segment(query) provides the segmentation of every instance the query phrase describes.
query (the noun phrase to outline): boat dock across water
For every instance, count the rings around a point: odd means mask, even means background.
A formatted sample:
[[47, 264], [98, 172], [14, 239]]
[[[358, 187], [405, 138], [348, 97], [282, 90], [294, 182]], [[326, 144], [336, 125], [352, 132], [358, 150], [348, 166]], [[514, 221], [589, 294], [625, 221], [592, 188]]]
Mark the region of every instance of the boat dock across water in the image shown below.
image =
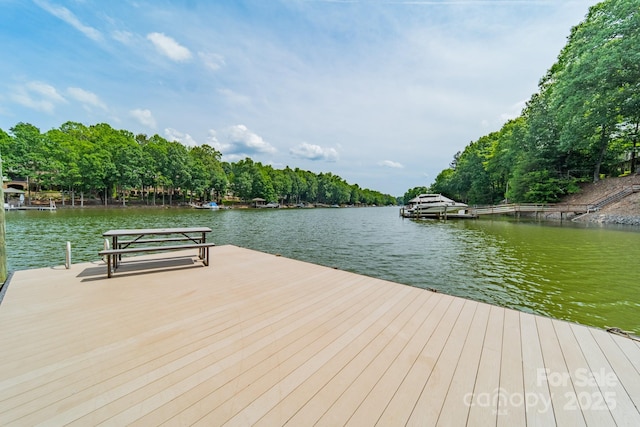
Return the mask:
[[553, 215], [561, 219], [568, 218], [575, 220], [583, 216], [598, 211], [606, 206], [617, 202], [634, 193], [640, 192], [640, 185], [634, 184], [619, 189], [610, 193], [599, 199], [587, 204], [574, 204], [568, 203], [546, 204], [520, 203], [504, 203], [496, 205], [478, 206], [469, 207], [465, 204], [447, 198], [439, 194], [422, 194], [410, 200], [407, 206], [400, 209], [400, 216], [407, 218], [436, 218], [440, 219], [457, 218], [475, 218], [488, 215], [514, 215], [519, 216], [521, 213], [543, 217]]
[[210, 267], [202, 267], [195, 250], [132, 257], [108, 280], [104, 261], [14, 272], [0, 306], [0, 425], [161, 425], [355, 425], [426, 425], [477, 426], [586, 425], [591, 426], [640, 425], [640, 341], [598, 329], [509, 309], [229, 245], [211, 247]]
[[400, 216], [407, 218], [440, 218], [444, 219], [453, 218], [473, 218], [476, 216], [468, 212], [466, 204], [452, 200], [440, 194], [420, 194], [409, 201], [407, 206], [400, 209]]
[[18, 206], [5, 204], [4, 209], [6, 210], [4, 211], [22, 210], [51, 211], [55, 211], [57, 208], [55, 204], [45, 205], [36, 205], [30, 206], [20, 205]]

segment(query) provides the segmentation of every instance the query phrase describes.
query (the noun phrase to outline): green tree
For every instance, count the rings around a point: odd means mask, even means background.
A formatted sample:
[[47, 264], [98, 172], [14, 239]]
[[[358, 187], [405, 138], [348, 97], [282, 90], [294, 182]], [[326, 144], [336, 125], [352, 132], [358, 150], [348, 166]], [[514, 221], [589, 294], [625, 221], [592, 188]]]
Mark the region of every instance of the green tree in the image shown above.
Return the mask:
[[164, 206], [164, 196], [166, 192], [166, 186], [171, 185], [170, 176], [171, 172], [168, 164], [169, 148], [169, 142], [156, 134], [144, 140], [140, 134], [137, 138], [138, 142], [142, 143], [143, 159], [143, 163], [147, 172], [143, 178], [147, 185], [153, 188], [153, 198], [152, 203], [154, 206], [157, 202], [157, 196], [159, 189], [162, 189], [162, 202]]
[[126, 191], [135, 188], [139, 188], [142, 184], [141, 173], [142, 169], [141, 158], [141, 148], [135, 139], [133, 134], [129, 131], [113, 129], [110, 125], [102, 123], [89, 127], [91, 138], [95, 145], [109, 154], [104, 157], [109, 159], [110, 163], [106, 168], [105, 185], [109, 194], [114, 193], [120, 196], [124, 202], [125, 195]]
[[290, 200], [292, 200], [291, 196], [293, 183], [289, 167], [285, 168], [287, 169], [281, 170], [276, 170], [272, 168], [268, 169], [271, 179], [274, 191], [279, 202], [283, 204]]
[[598, 180], [611, 143], [618, 133], [620, 123], [636, 122], [639, 91], [640, 68], [638, 64], [640, 40], [640, 11], [636, 0], [608, 0], [591, 7], [585, 21], [573, 28], [567, 44], [561, 53], [555, 70], [552, 106], [557, 111], [558, 121], [564, 124], [560, 133], [560, 146], [562, 150], [582, 158], [585, 164], [591, 167], [594, 181]]
[[55, 157], [56, 177], [61, 190], [67, 190], [72, 196], [82, 183], [82, 178], [79, 166], [80, 155], [79, 150], [79, 142], [74, 134], [63, 131], [62, 127], [59, 129], [53, 129], [47, 132], [46, 136], [56, 148], [52, 154]]
[[203, 169], [203, 174], [202, 178], [205, 180], [204, 185], [205, 191], [208, 195], [215, 194], [215, 197], [219, 202], [226, 191], [228, 183], [227, 177], [221, 163], [221, 153], [208, 145], [202, 145], [191, 148], [189, 155], [199, 163]]
[[38, 128], [30, 124], [22, 123], [18, 123], [9, 130], [13, 136], [12, 148], [9, 152], [8, 159], [8, 167], [7, 172], [15, 176], [25, 177], [29, 183], [28, 188], [28, 200], [31, 201], [31, 188], [35, 185], [36, 189], [39, 189], [42, 175], [49, 171], [49, 160], [47, 148], [49, 144]]
[[512, 201], [549, 202], [576, 190], [576, 181], [590, 179], [596, 182], [602, 173], [614, 174], [623, 172], [624, 159], [629, 155], [631, 171], [636, 169], [640, 120], [640, 9], [636, 0], [606, 0], [590, 8], [585, 20], [573, 28], [566, 44], [555, 63], [540, 81], [538, 93], [533, 95], [519, 118], [504, 125], [500, 131], [485, 136], [472, 143], [454, 157], [451, 167], [439, 174], [431, 190], [471, 202], [498, 200], [504, 195]]
[[236, 195], [242, 200], [247, 201], [251, 199], [253, 194], [252, 189], [253, 179], [249, 172], [242, 172], [238, 175], [234, 175], [234, 179], [232, 183], [232, 187]]
[[276, 201], [277, 197], [271, 178], [267, 170], [260, 163], [256, 163], [252, 171], [252, 198], [262, 198], [270, 202]]
[[169, 201], [170, 206], [173, 202], [173, 197], [176, 191], [181, 188], [187, 186], [191, 178], [189, 167], [189, 155], [185, 146], [177, 142], [169, 142], [167, 145], [167, 157], [163, 174], [166, 180], [165, 183], [170, 186]]
[[206, 145], [188, 148], [178, 142], [170, 142], [159, 136], [135, 135], [128, 131], [115, 129], [105, 123], [88, 126], [74, 122], [66, 122], [58, 128], [41, 134], [37, 127], [20, 122], [7, 133], [0, 129], [0, 153], [4, 157], [8, 175], [28, 178], [30, 188], [55, 189], [72, 193], [79, 191], [83, 200], [85, 193], [100, 198], [105, 205], [114, 197], [120, 197], [123, 203], [131, 190], [141, 190], [147, 204], [153, 187], [153, 205], [160, 190], [163, 205], [167, 194], [171, 205], [176, 194], [204, 197], [216, 196], [219, 201], [229, 188], [239, 197], [245, 200], [258, 197], [283, 203], [291, 203], [300, 201], [344, 204], [361, 202], [371, 204], [395, 203], [395, 199], [390, 196], [349, 184], [340, 177], [329, 173], [319, 174], [287, 167], [282, 171], [247, 158], [235, 163], [221, 162], [221, 153]]

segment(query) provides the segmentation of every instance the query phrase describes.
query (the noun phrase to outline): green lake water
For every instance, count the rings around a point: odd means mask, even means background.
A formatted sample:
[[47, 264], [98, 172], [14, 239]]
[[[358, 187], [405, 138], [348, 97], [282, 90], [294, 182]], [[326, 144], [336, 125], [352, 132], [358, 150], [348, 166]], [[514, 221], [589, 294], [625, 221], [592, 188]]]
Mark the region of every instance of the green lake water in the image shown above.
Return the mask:
[[66, 241], [72, 242], [72, 262], [95, 261], [103, 244], [102, 232], [110, 229], [191, 226], [210, 226], [213, 231], [211, 239], [218, 245], [231, 244], [341, 269], [419, 287], [436, 289], [441, 292], [599, 327], [612, 326], [640, 334], [640, 229], [548, 222], [519, 221], [504, 218], [492, 219], [436, 221], [401, 219], [398, 208], [375, 208], [244, 210], [207, 211], [184, 208], [114, 208], [60, 209], [56, 212], [14, 211], [5, 213], [8, 268], [12, 270], [64, 265]]

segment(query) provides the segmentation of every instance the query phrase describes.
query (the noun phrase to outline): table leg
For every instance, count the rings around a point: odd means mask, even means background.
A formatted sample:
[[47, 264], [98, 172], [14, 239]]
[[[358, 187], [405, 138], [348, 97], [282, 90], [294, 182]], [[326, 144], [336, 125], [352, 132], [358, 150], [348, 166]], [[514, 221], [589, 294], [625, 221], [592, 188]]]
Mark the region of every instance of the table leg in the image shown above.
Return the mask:
[[[118, 261], [119, 260], [121, 256], [120, 254], [117, 254], [113, 256], [113, 269], [114, 271], [117, 269]], [[117, 236], [113, 236], [112, 241], [112, 248], [114, 249], [118, 249], [118, 238]]]
[[[204, 259], [205, 257], [205, 248], [200, 248], [199, 251], [199, 255], [200, 259]], [[204, 232], [202, 232], [201, 243], [206, 243], [206, 233]]]

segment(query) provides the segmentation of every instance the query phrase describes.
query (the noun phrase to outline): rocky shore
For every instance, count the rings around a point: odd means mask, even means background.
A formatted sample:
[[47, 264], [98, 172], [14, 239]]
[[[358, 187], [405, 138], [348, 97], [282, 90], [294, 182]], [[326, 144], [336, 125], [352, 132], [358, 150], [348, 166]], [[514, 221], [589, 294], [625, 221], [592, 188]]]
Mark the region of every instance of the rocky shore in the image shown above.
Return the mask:
[[615, 224], [636, 226], [640, 226], [640, 216], [636, 215], [621, 215], [599, 214], [594, 213], [582, 218], [581, 218], [576, 221], [586, 221], [594, 223], [609, 224]]

